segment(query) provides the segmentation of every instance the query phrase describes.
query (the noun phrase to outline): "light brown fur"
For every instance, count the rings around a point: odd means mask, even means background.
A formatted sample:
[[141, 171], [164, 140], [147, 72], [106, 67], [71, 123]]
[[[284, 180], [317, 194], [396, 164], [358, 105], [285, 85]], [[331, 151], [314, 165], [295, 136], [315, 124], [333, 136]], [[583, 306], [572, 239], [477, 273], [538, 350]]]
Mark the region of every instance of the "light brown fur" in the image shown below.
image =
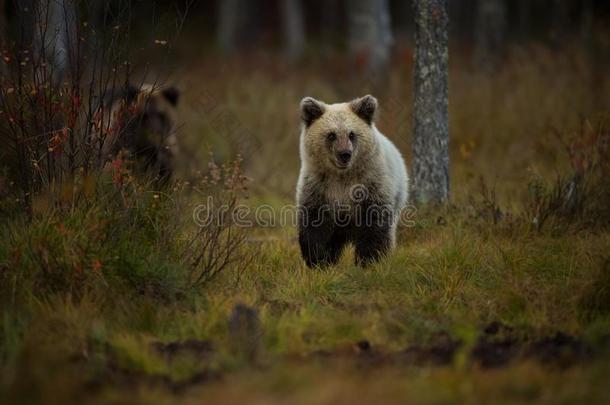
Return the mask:
[[[340, 238], [355, 239], [357, 260], [364, 262], [374, 259], [394, 246], [397, 221], [408, 197], [408, 178], [405, 164], [398, 150], [374, 125], [377, 102], [372, 96], [366, 96], [347, 103], [328, 104], [309, 98], [304, 98], [301, 104], [303, 124], [300, 141], [301, 169], [297, 186], [296, 199], [302, 215], [316, 216], [321, 207], [337, 207], [352, 212], [354, 219], [362, 213], [362, 207], [381, 207], [390, 211], [395, 219], [380, 226], [370, 225], [370, 246], [379, 246], [369, 249], [365, 230], [369, 225], [357, 225], [353, 232], [338, 228], [332, 213], [320, 230], [308, 225], [300, 226], [299, 238], [303, 255], [308, 265], [334, 262]], [[354, 191], [359, 189], [363, 194], [361, 199]], [[343, 155], [347, 155], [347, 159], [343, 161]]]

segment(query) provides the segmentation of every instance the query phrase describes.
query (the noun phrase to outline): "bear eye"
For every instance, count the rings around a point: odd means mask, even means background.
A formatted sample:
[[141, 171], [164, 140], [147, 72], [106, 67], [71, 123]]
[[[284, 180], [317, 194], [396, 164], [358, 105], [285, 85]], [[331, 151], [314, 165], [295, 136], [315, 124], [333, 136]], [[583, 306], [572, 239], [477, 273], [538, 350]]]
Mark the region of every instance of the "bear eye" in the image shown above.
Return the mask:
[[356, 134], [354, 132], [350, 132], [349, 135], [349, 139], [350, 141], [354, 141], [356, 138]]
[[331, 132], [327, 134], [327, 140], [331, 142], [336, 140], [336, 134], [333, 132]]

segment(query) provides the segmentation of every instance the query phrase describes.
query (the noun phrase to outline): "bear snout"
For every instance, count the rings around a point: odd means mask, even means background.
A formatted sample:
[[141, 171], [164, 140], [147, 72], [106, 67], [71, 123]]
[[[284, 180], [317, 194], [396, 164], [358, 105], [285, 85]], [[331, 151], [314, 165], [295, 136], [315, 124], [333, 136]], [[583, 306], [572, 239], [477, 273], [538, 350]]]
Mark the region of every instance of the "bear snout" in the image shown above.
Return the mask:
[[340, 151], [336, 153], [338, 162], [342, 165], [346, 165], [350, 162], [352, 155], [352, 151], [348, 150], [343, 150], [345, 151]]

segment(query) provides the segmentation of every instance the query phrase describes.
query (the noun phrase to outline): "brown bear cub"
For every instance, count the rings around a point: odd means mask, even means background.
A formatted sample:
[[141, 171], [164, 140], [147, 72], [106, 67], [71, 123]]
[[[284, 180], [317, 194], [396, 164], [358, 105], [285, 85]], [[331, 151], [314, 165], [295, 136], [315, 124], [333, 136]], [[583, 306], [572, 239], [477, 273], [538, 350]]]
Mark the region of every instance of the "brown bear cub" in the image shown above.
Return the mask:
[[97, 111], [93, 120], [94, 132], [93, 130], [92, 144], [102, 163], [112, 160], [122, 151], [135, 161], [140, 169], [153, 173], [159, 180], [168, 180], [172, 176], [174, 155], [177, 147], [175, 133], [175, 110], [179, 100], [179, 91], [173, 87], [156, 86], [145, 84], [141, 86], [128, 85], [124, 88], [110, 91], [104, 98], [102, 105]]
[[344, 246], [350, 242], [355, 246], [356, 264], [363, 265], [376, 261], [389, 252], [395, 244], [396, 228], [401, 211], [408, 199], [408, 178], [404, 160], [395, 145], [377, 129], [374, 122], [378, 104], [374, 97], [366, 96], [346, 103], [327, 104], [309, 97], [302, 99], [301, 106], [302, 127], [300, 139], [301, 169], [296, 190], [299, 242], [303, 258], [308, 267], [334, 265], [339, 259]]

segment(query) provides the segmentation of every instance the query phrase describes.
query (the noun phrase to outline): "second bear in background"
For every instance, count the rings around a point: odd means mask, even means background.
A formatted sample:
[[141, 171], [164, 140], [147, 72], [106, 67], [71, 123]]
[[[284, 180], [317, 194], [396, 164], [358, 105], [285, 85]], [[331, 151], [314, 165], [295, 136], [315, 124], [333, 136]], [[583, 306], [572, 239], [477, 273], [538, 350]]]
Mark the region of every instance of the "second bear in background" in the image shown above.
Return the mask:
[[173, 161], [177, 148], [175, 129], [175, 112], [179, 99], [179, 91], [174, 87], [155, 86], [147, 84], [140, 86], [129, 85], [122, 89], [110, 91], [106, 96], [104, 101], [96, 113], [93, 120], [94, 132], [92, 139], [92, 144], [102, 162], [109, 161], [115, 158], [121, 151], [125, 151], [137, 164], [142, 170], [150, 172], [161, 180], [170, 179], [173, 171]]

